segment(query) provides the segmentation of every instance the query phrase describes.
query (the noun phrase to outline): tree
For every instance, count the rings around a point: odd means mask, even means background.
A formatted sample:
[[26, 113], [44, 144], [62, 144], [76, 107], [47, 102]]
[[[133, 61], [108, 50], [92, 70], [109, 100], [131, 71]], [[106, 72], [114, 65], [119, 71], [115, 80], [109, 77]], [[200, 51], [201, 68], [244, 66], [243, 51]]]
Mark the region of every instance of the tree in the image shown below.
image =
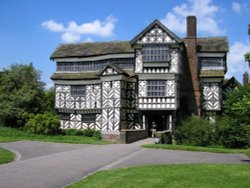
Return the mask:
[[8, 69], [4, 69], [1, 74], [0, 87], [0, 118], [5, 125], [10, 126], [20, 126], [24, 125], [24, 115], [27, 113], [39, 113], [42, 109], [42, 104], [44, 96], [44, 88], [45, 84], [40, 80], [40, 72], [33, 67], [32, 62], [28, 65], [16, 64], [11, 65]]
[[218, 134], [223, 145], [227, 147], [234, 148], [250, 147], [250, 117], [249, 119], [250, 113], [250, 84], [248, 84], [248, 85], [240, 87], [239, 90], [233, 90], [233, 92], [229, 94], [229, 95], [223, 104], [224, 110], [224, 117], [223, 121], [218, 121], [217, 124], [218, 125], [217, 130]]
[[56, 113], [54, 108], [55, 100], [55, 93], [54, 88], [50, 88], [50, 89], [45, 91], [45, 94], [43, 102], [43, 111], [45, 112]]
[[[248, 52], [244, 55], [245, 57], [245, 61], [248, 62], [248, 63], [250, 67], [250, 52]], [[248, 34], [250, 38], [250, 24], [248, 24]]]

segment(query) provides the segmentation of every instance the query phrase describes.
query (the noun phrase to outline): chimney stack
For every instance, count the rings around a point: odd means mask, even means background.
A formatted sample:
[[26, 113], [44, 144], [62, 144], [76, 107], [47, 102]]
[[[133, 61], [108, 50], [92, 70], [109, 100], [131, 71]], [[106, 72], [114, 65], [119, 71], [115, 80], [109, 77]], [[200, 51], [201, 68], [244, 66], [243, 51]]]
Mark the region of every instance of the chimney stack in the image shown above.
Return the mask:
[[187, 37], [190, 38], [196, 38], [197, 34], [196, 29], [197, 31], [196, 27], [197, 23], [196, 22], [196, 17], [194, 16], [188, 16], [187, 19]]
[[249, 81], [249, 76], [247, 70], [243, 75], [243, 86], [247, 85]]

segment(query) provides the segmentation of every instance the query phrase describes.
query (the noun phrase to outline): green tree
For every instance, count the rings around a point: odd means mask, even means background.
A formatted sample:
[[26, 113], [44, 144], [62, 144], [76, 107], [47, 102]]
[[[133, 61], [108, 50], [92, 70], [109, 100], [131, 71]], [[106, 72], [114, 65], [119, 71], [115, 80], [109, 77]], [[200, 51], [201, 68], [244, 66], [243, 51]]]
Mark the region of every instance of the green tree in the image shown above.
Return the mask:
[[42, 108], [42, 104], [44, 96], [44, 87], [45, 83], [41, 82], [40, 76], [40, 72], [33, 67], [32, 62], [28, 65], [16, 64], [11, 65], [8, 69], [4, 69], [1, 74], [0, 87], [0, 118], [3, 123], [8, 126], [15, 126], [19, 127], [24, 125], [24, 114], [29, 113], [37, 113], [41, 112]]
[[224, 110], [224, 117], [221, 122], [221, 120], [217, 122], [217, 131], [222, 144], [227, 147], [233, 148], [250, 147], [250, 111], [250, 84], [248, 84], [248, 85], [240, 87], [239, 90], [235, 90], [231, 93], [229, 95], [223, 104]]
[[43, 102], [43, 111], [45, 112], [56, 113], [54, 108], [55, 98], [55, 93], [54, 88], [50, 88], [50, 89], [45, 91], [45, 94]]
[[[250, 52], [248, 52], [244, 55], [245, 57], [245, 61], [248, 62], [248, 63], [250, 67]], [[250, 38], [250, 24], [248, 24], [248, 34]]]

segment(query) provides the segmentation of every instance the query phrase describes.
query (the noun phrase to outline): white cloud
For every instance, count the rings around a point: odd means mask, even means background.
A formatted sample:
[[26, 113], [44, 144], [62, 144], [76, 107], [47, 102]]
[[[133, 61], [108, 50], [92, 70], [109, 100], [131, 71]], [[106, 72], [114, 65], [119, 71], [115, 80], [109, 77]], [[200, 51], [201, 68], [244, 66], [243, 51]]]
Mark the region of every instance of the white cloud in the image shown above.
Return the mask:
[[80, 34], [75, 33], [65, 32], [66, 33], [62, 34], [61, 38], [63, 42], [70, 43], [76, 42], [80, 40], [81, 36], [80, 38]]
[[93, 40], [89, 37], [82, 42], [93, 42]]
[[237, 2], [232, 2], [232, 8], [233, 12], [234, 12], [238, 14], [242, 13], [241, 12], [241, 4], [240, 4]]
[[59, 23], [57, 23], [53, 20], [52, 19], [47, 21], [42, 22], [41, 26], [42, 24], [42, 28], [43, 27], [53, 32], [63, 32], [65, 30], [63, 24]]
[[247, 64], [244, 60], [244, 54], [249, 51], [250, 47], [249, 43], [248, 42], [242, 43], [244, 42], [235, 42], [234, 44], [230, 46], [230, 51], [228, 55], [227, 60], [228, 71], [226, 75], [226, 78], [230, 78], [230, 77], [234, 76], [240, 81], [242, 81], [242, 76], [245, 71], [249, 71], [248, 62]]
[[201, 33], [201, 34], [212, 35], [220, 35], [225, 33], [225, 30], [221, 28], [220, 27], [216, 18], [216, 13], [220, 12], [220, 8], [212, 3], [212, 0], [189, 0], [187, 4], [185, 3], [175, 7], [168, 13], [166, 15], [161, 21], [164, 24], [171, 30], [178, 33], [182, 34], [186, 33], [186, 17], [190, 15], [195, 15], [197, 18], [197, 31]]
[[49, 20], [42, 23], [41, 26], [53, 32], [58, 32], [63, 33], [61, 37], [63, 42], [76, 42], [80, 40], [81, 39], [81, 35], [94, 35], [102, 37], [108, 37], [113, 35], [114, 33], [113, 32], [115, 28], [115, 23], [117, 20], [116, 18], [112, 16], [108, 16], [102, 23], [100, 20], [94, 20], [93, 22], [83, 23], [78, 25], [75, 21], [70, 21], [65, 27], [64, 25], [53, 20]]

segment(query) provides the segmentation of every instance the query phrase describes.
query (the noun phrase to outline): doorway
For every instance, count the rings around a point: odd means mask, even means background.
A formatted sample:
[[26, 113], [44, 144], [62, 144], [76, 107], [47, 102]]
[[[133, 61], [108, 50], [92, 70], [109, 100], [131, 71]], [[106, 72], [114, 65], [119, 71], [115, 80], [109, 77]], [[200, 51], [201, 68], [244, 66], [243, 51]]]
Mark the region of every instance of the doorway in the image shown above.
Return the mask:
[[155, 122], [156, 126], [156, 131], [161, 131], [168, 130], [169, 128], [169, 115], [172, 113], [168, 111], [146, 111], [141, 115], [145, 116], [145, 121], [146, 127], [148, 131], [148, 135], [150, 136], [151, 135], [152, 123]]

